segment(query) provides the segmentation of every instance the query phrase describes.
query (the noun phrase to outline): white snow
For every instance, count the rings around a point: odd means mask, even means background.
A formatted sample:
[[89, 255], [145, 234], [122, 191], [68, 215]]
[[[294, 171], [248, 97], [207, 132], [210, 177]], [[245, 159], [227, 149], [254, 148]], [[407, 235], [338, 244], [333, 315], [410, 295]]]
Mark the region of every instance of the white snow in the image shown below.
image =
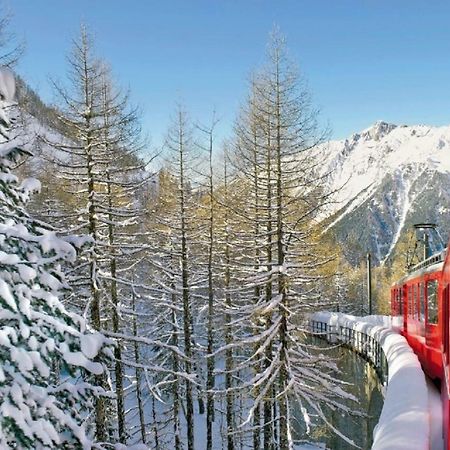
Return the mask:
[[5, 67], [0, 67], [0, 94], [4, 102], [10, 102], [14, 101], [16, 88], [15, 83], [14, 73], [10, 69]]
[[22, 280], [26, 283], [28, 283], [35, 279], [37, 275], [36, 270], [29, 266], [24, 264], [17, 264], [17, 269]]
[[425, 450], [430, 448], [431, 433], [429, 417], [429, 399], [426, 379], [417, 357], [409, 346], [405, 338], [396, 332], [391, 326], [389, 317], [373, 316], [362, 318], [336, 313], [321, 312], [312, 315], [312, 320], [324, 322], [332, 326], [340, 325], [363, 332], [377, 339], [381, 345], [386, 356], [389, 374], [384, 403], [379, 422], [374, 430], [374, 439], [372, 450]]
[[3, 300], [12, 310], [17, 311], [17, 306], [9, 286], [8, 285], [4, 280], [0, 278], [0, 299], [4, 299]]
[[4, 265], [16, 265], [19, 263], [20, 259], [16, 254], [5, 253], [5, 252], [0, 250], [0, 263]]
[[391, 245], [386, 255], [383, 260], [383, 262], [386, 261], [394, 249], [397, 243], [400, 238], [404, 225], [406, 221], [407, 215], [412, 203], [410, 198], [411, 192], [411, 184], [409, 180], [404, 180], [403, 173], [400, 171], [399, 175], [403, 189], [400, 194], [404, 194], [399, 205], [400, 213], [400, 218], [397, 230], [392, 240]]
[[114, 446], [115, 450], [147, 450], [150, 448], [146, 445], [142, 444], [130, 445], [117, 444]]
[[86, 357], [90, 359], [94, 359], [97, 355], [100, 350], [105, 343], [105, 336], [100, 333], [90, 333], [88, 334], [84, 334], [80, 336], [80, 343], [82, 352]]
[[430, 414], [429, 418], [431, 430], [430, 450], [444, 450], [443, 432], [442, 434], [443, 415], [442, 406], [441, 395], [439, 391], [433, 383], [427, 378], [427, 383], [429, 403], [429, 408]]
[[21, 185], [21, 189], [28, 194], [33, 193], [37, 193], [41, 191], [41, 185], [40, 181], [35, 178], [27, 178], [22, 181]]
[[98, 375], [103, 372], [103, 366], [99, 363], [93, 362], [86, 358], [82, 352], [74, 352], [66, 351], [61, 353], [67, 364], [84, 368], [93, 374]]

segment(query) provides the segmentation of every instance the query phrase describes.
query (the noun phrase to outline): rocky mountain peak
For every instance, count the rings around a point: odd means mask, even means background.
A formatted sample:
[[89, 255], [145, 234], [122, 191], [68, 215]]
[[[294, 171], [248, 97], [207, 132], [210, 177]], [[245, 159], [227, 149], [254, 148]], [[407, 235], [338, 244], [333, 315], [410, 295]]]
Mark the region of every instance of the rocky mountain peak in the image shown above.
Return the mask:
[[379, 120], [381, 121], [376, 121], [373, 125], [366, 129], [362, 131], [359, 135], [359, 137], [365, 140], [371, 140], [378, 141], [385, 137], [398, 127], [398, 125], [386, 122]]

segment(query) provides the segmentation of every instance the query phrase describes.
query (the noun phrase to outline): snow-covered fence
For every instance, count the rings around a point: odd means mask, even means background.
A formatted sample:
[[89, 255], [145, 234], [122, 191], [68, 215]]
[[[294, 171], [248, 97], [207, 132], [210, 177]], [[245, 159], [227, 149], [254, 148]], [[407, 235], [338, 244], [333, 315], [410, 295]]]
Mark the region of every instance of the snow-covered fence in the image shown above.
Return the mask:
[[[383, 407], [378, 424], [374, 429], [372, 450], [425, 450], [430, 448], [430, 432], [428, 394], [425, 376], [416, 355], [412, 351], [404, 337], [398, 334], [391, 326], [389, 317], [379, 316], [358, 317], [335, 313], [321, 312], [313, 314], [310, 318], [310, 327], [311, 331], [322, 336], [332, 343], [340, 342], [352, 348], [369, 359], [375, 366], [386, 363], [386, 372], [387, 383]], [[377, 346], [373, 345], [371, 341], [377, 341]]]
[[386, 358], [381, 345], [377, 338], [363, 331], [348, 326], [340, 325], [330, 325], [325, 321], [311, 319], [309, 322], [309, 329], [314, 335], [325, 338], [327, 341], [332, 343], [339, 342], [355, 351], [372, 364], [382, 384], [386, 386], [388, 379], [388, 367]]

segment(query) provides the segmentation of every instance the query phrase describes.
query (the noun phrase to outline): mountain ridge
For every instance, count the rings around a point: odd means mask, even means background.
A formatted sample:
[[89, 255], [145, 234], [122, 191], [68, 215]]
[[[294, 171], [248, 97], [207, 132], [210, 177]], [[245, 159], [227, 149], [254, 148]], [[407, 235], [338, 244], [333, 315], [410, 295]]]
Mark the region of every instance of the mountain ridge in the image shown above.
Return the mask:
[[328, 174], [327, 187], [330, 192], [335, 192], [320, 218], [326, 223], [326, 229], [334, 232], [341, 243], [346, 244], [351, 234], [349, 230], [355, 227], [371, 226], [371, 235], [353, 233], [353, 239], [359, 241], [361, 249], [373, 253], [378, 264], [384, 262], [391, 256], [403, 232], [415, 222], [437, 222], [445, 233], [449, 233], [450, 171], [450, 125], [438, 127], [422, 125], [397, 125], [382, 121], [378, 121], [372, 126], [352, 135], [347, 139], [329, 142], [320, 146], [322, 161], [320, 176]]

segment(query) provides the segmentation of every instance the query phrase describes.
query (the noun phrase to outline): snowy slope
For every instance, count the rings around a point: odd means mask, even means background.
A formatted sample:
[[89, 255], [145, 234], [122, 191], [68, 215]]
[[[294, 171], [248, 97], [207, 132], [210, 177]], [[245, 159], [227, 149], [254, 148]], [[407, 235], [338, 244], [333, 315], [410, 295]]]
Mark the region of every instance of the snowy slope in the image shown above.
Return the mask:
[[321, 146], [319, 151], [322, 158], [321, 175], [328, 174], [328, 187], [335, 192], [330, 203], [322, 214], [322, 219], [329, 219], [328, 227], [335, 229], [339, 238], [344, 241], [350, 229], [359, 228], [360, 234], [354, 233], [353, 237], [374, 254], [377, 260], [382, 261], [389, 256], [405, 227], [417, 221], [435, 221], [444, 225], [443, 233], [448, 232], [448, 221], [450, 210], [450, 126], [441, 127], [419, 126], [398, 126], [384, 122], [377, 122], [373, 126], [342, 141], [333, 141]]
[[63, 161], [68, 159], [68, 155], [56, 149], [46, 142], [68, 142], [68, 139], [55, 130], [44, 124], [43, 122], [15, 104], [13, 104], [8, 112], [12, 121], [12, 127], [10, 131], [10, 141], [0, 144], [0, 151], [7, 151], [8, 148], [17, 147], [21, 148], [27, 152], [29, 156], [25, 161], [21, 161], [20, 167], [16, 170], [21, 170], [20, 175], [35, 176], [48, 169], [47, 165], [51, 160], [58, 159]]

